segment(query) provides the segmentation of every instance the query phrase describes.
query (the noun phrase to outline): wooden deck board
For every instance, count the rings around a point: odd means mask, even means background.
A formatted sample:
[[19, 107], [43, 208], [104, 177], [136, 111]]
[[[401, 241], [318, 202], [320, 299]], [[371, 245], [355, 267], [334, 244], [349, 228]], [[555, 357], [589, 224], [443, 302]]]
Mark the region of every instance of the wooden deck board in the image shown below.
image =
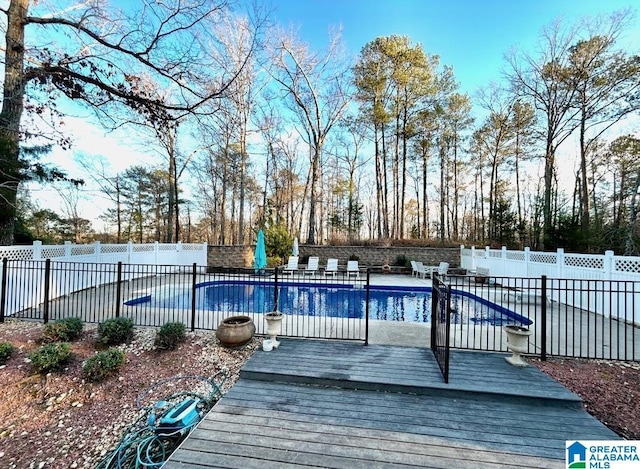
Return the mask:
[[284, 339], [279, 349], [268, 353], [259, 351], [244, 365], [240, 379], [174, 453], [164, 467], [168, 469], [307, 467], [346, 468], [485, 468], [564, 468], [565, 439], [617, 439], [614, 433], [582, 410], [579, 398], [533, 367], [519, 369], [509, 366], [501, 354], [451, 352], [451, 382], [445, 385], [430, 350], [400, 347], [370, 346], [340, 342]]
[[369, 389], [430, 394], [444, 392], [463, 394], [470, 392], [487, 394], [498, 394], [504, 398], [511, 395], [519, 400], [543, 398], [546, 403], [555, 398], [565, 402], [573, 400], [578, 406], [581, 401], [578, 397], [534, 367], [514, 368], [504, 360], [505, 354], [498, 354], [457, 351], [451, 351], [450, 381], [446, 385], [429, 349], [375, 345], [359, 346], [351, 343], [316, 341], [307, 346], [300, 340], [283, 340], [281, 348], [272, 355], [265, 353], [256, 353], [243, 368], [242, 376], [253, 379], [281, 380], [285, 382], [312, 383], [331, 386], [333, 381], [339, 381], [341, 386], [349, 386]]

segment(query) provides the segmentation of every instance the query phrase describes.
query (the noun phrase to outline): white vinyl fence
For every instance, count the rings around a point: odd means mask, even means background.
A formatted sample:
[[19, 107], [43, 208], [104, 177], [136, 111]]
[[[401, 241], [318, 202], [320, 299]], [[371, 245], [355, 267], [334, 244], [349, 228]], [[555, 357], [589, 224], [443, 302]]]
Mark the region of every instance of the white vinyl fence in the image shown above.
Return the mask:
[[540, 279], [544, 274], [548, 279], [548, 293], [551, 300], [592, 311], [608, 317], [621, 318], [633, 317], [633, 323], [640, 321], [640, 256], [616, 256], [613, 251], [606, 251], [604, 255], [565, 253], [563, 249], [559, 249], [555, 252], [543, 252], [531, 251], [528, 247], [523, 251], [509, 250], [505, 247], [498, 249], [467, 247], [461, 245], [461, 267], [473, 272], [480, 268], [487, 269], [490, 276]]
[[[194, 263], [201, 268], [207, 266], [207, 244], [163, 244], [159, 243], [145, 244], [102, 244], [98, 242], [88, 245], [77, 245], [67, 242], [63, 245], [44, 245], [37, 240], [32, 246], [0, 246], [0, 275], [6, 276], [6, 291], [2, 292], [2, 285], [0, 281], [0, 294], [5, 298], [5, 315], [10, 315], [27, 308], [38, 307], [45, 297], [44, 286], [44, 262], [49, 259], [53, 264], [49, 284], [49, 298], [56, 298], [73, 292], [114, 282], [116, 278], [115, 265], [120, 262], [124, 264], [162, 266], [156, 273], [168, 273], [191, 267]], [[129, 280], [146, 275], [147, 270], [141, 268], [136, 275], [136, 271], [127, 270], [122, 279]], [[8, 262], [7, 272], [4, 271], [5, 258]], [[61, 268], [60, 263], [71, 263]]]
[[44, 245], [39, 241], [35, 241], [32, 246], [0, 246], [0, 260], [5, 258], [9, 260], [42, 260], [49, 259], [53, 261], [72, 262], [101, 263], [115, 264], [119, 262], [130, 264], [165, 265], [191, 265], [195, 263], [200, 266], [207, 266], [207, 243], [187, 244], [179, 242], [175, 244], [162, 244], [157, 242], [148, 244], [135, 244], [131, 242], [124, 244], [103, 244], [99, 242], [85, 245], [78, 245], [67, 242], [63, 245]]

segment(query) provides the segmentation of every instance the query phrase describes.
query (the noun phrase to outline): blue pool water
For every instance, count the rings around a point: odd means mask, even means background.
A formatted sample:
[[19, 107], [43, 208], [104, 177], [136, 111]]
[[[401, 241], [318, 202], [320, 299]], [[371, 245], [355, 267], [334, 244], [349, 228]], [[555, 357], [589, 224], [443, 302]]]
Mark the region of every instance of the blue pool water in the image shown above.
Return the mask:
[[[366, 310], [366, 289], [347, 288], [343, 285], [285, 284], [278, 285], [278, 309], [286, 314], [299, 314], [311, 316], [324, 316], [350, 318], [364, 318]], [[196, 309], [201, 310], [246, 313], [265, 313], [274, 310], [274, 287], [272, 283], [254, 282], [233, 282], [222, 281], [203, 283], [196, 288]], [[369, 296], [369, 319], [408, 322], [430, 323], [431, 318], [431, 288], [419, 288], [385, 287], [371, 286]], [[461, 291], [451, 296], [452, 323], [486, 323], [498, 326], [509, 323], [522, 323], [528, 325], [531, 321], [505, 308], [465, 292]], [[128, 301], [128, 305], [148, 303], [155, 307], [191, 309], [191, 293], [186, 293], [168, 295], [164, 298], [159, 295], [154, 298], [150, 295]]]

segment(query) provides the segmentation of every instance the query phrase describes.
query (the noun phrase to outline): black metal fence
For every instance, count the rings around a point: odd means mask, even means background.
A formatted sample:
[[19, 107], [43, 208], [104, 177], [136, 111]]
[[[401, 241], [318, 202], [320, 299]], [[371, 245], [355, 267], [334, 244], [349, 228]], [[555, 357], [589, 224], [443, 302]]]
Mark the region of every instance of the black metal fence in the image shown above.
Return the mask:
[[76, 263], [49, 261], [8, 261], [4, 259], [2, 265], [0, 292], [0, 321], [9, 316], [39, 320], [46, 322], [66, 317], [81, 317], [85, 322], [96, 323], [119, 316], [131, 317], [138, 326], [160, 326], [168, 322], [182, 322], [191, 329], [215, 329], [223, 318], [235, 315], [249, 315], [255, 323], [257, 334], [266, 333], [266, 328], [262, 316], [276, 308], [285, 313], [281, 336], [367, 341], [369, 274], [365, 271], [355, 274], [340, 271], [336, 273], [312, 272], [302, 270], [286, 273], [281, 269], [265, 269], [257, 273], [252, 269], [208, 269], [194, 265], [186, 266]]
[[[344, 272], [327, 275], [323, 271], [309, 272], [302, 270], [285, 274], [282, 269], [267, 269], [258, 273], [251, 269], [217, 269], [213, 271], [195, 265], [187, 266], [75, 263], [52, 261], [8, 261], [4, 259], [0, 278], [0, 321], [9, 316], [48, 321], [73, 316], [94, 323], [122, 315], [133, 318], [137, 325], [156, 327], [171, 321], [182, 321], [191, 329], [216, 329], [222, 318], [239, 314], [252, 316], [259, 335], [267, 331], [261, 316], [277, 307], [286, 314], [281, 335], [290, 337], [330, 338], [368, 342], [370, 274], [363, 270], [357, 277]], [[529, 354], [543, 357], [552, 356], [640, 361], [640, 282], [624, 281], [451, 275], [441, 278], [435, 276], [433, 285], [431, 345], [439, 359], [446, 360], [448, 353], [444, 343], [451, 348], [507, 352], [506, 334], [501, 326], [508, 323], [529, 327], [533, 332], [529, 342]], [[443, 322], [445, 310], [448, 322]]]
[[[452, 348], [507, 352], [506, 334], [501, 326], [509, 323], [525, 326], [533, 331], [529, 341], [529, 354], [539, 356], [544, 359], [549, 356], [640, 361], [640, 281], [627, 281], [536, 278], [468, 276], [448, 276], [445, 281], [451, 286], [451, 312], [450, 344]], [[484, 303], [490, 303], [497, 306], [492, 314], [487, 314]]]
[[432, 294], [431, 298], [432, 302], [431, 329], [431, 348], [443, 376], [445, 383], [448, 383], [449, 377], [450, 332], [451, 314], [451, 290], [450, 286], [443, 282], [436, 273], [433, 277]]

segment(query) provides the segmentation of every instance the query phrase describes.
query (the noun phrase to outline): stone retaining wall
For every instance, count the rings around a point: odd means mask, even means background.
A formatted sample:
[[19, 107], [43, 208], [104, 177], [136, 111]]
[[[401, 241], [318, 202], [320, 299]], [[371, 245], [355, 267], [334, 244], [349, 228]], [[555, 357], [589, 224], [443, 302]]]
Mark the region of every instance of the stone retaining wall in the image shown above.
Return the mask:
[[[300, 245], [299, 252], [301, 263], [304, 263], [309, 256], [319, 256], [321, 266], [326, 263], [327, 258], [337, 258], [342, 267], [353, 257], [357, 258], [361, 267], [372, 266], [380, 266], [388, 262], [390, 265], [394, 265], [398, 256], [402, 255], [411, 260], [421, 261], [426, 265], [437, 265], [441, 262], [448, 262], [451, 267], [458, 267], [460, 263], [460, 248], [404, 247], [338, 246], [314, 245]], [[219, 267], [253, 267], [253, 246], [231, 245], [208, 245], [208, 265]]]

